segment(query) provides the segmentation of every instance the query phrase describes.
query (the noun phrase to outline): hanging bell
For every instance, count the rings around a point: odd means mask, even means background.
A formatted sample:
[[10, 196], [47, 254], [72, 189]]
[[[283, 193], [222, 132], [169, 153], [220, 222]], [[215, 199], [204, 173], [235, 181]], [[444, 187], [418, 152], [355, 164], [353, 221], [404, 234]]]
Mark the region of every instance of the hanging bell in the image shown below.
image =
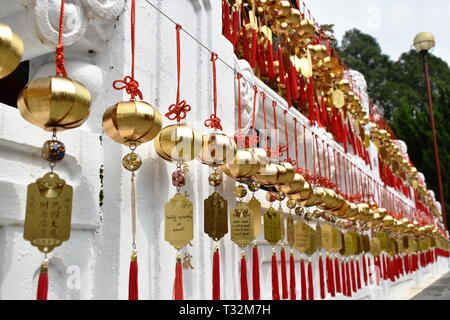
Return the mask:
[[203, 136], [203, 145], [201, 150], [197, 158], [204, 164], [211, 165], [215, 166], [222, 165], [233, 160], [237, 152], [237, 148], [235, 140], [222, 133], [211, 133]]
[[89, 115], [90, 111], [91, 97], [90, 92], [80, 83], [67, 77], [55, 76], [33, 79], [20, 93], [17, 100], [17, 104], [21, 115], [25, 120], [48, 131], [61, 131], [78, 127], [84, 123]]
[[202, 135], [195, 129], [185, 124], [176, 124], [167, 126], [160, 131], [155, 139], [154, 144], [156, 151], [160, 157], [168, 161], [183, 162], [191, 161], [197, 157], [202, 148], [203, 142]]
[[246, 179], [256, 175], [260, 168], [260, 164], [258, 156], [249, 149], [239, 149], [236, 153], [234, 159], [230, 162], [221, 166], [221, 169], [226, 175], [239, 181], [242, 181]]
[[158, 110], [146, 102], [142, 101], [122, 101], [113, 106], [108, 108], [104, 113], [103, 118], [103, 127], [111, 139], [118, 143], [129, 146], [133, 145], [136, 146], [154, 139], [161, 129], [162, 125], [162, 116]]
[[1, 56], [0, 65], [0, 79], [6, 77], [16, 69], [20, 63], [23, 55], [24, 49], [23, 41], [18, 35], [13, 32], [9, 26], [0, 23], [0, 58]]

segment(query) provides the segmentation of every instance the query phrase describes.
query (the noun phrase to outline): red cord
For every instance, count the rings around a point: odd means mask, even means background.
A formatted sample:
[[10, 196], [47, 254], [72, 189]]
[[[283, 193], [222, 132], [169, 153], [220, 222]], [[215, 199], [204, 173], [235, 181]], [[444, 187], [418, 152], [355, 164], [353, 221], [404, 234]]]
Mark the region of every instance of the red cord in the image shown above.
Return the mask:
[[187, 113], [192, 109], [185, 100], [180, 101], [180, 88], [181, 66], [181, 59], [180, 36], [180, 30], [182, 29], [182, 25], [176, 24], [176, 38], [177, 60], [177, 88], [176, 103], [169, 106], [169, 111], [164, 115], [170, 120], [176, 120], [179, 122], [187, 117]]
[[216, 70], [216, 61], [218, 57], [217, 53], [213, 52], [212, 51], [211, 57], [213, 76], [213, 112], [208, 119], [204, 123], [206, 127], [211, 127], [211, 129], [223, 130], [222, 129], [221, 122], [220, 118], [217, 117], [217, 82], [216, 77], [217, 79]]
[[[113, 86], [116, 90], [120, 90], [125, 89], [127, 93], [131, 95], [131, 100], [135, 100], [136, 95], [142, 100], [143, 96], [139, 88], [139, 83], [135, 79], [134, 75], [135, 63], [135, 0], [132, 0], [131, 5], [131, 52], [132, 50], [131, 59], [131, 76], [127, 76], [122, 80], [116, 80], [113, 82]], [[62, 64], [64, 64], [64, 58], [62, 55]], [[63, 7], [64, 0], [62, 0], [62, 5]], [[60, 33], [60, 38], [62, 37]], [[59, 43], [58, 47], [61, 45]], [[61, 34], [61, 30], [60, 28], [60, 32]], [[61, 46], [62, 49], [62, 43]]]
[[56, 62], [55, 60], [56, 68], [56, 75], [58, 76], [62, 76], [66, 77], [67, 75], [65, 68], [63, 39], [64, 25], [64, 12], [65, 0], [61, 0], [60, 17], [59, 27], [58, 44], [56, 50]]

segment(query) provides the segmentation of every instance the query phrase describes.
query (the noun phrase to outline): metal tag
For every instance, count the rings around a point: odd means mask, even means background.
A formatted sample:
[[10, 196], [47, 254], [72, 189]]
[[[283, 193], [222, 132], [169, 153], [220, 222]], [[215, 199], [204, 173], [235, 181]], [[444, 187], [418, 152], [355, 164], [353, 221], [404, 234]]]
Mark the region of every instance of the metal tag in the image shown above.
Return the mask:
[[266, 241], [274, 247], [281, 239], [281, 227], [280, 229], [281, 221], [280, 212], [271, 207], [264, 212], [264, 236]]
[[281, 203], [280, 202], [280, 206], [278, 210], [280, 215], [280, 230], [281, 240], [283, 243], [286, 236], [285, 225], [285, 220], [283, 211], [281, 207]]
[[371, 239], [370, 240], [370, 252], [373, 256], [377, 256], [381, 254], [381, 246], [380, 241], [378, 238], [374, 237]]
[[323, 241], [322, 236], [323, 238], [322, 229], [319, 223], [317, 222], [315, 231], [316, 237], [316, 246], [318, 250], [319, 250], [323, 248], [327, 251], [329, 251], [323, 245]]
[[169, 242], [175, 249], [179, 250], [188, 244], [193, 238], [193, 203], [186, 197], [188, 196], [178, 193], [165, 204], [165, 240]]
[[378, 238], [380, 242], [381, 250], [383, 251], [387, 251], [388, 247], [388, 239], [386, 233], [382, 232], [377, 232], [376, 234], [376, 238]]
[[253, 217], [253, 224], [254, 236], [256, 239], [260, 233], [262, 228], [261, 219], [261, 204], [255, 197], [251, 197], [253, 198], [248, 202], [249, 211], [250, 210]]
[[345, 255], [348, 256], [352, 255], [356, 253], [356, 248], [355, 239], [352, 233], [351, 232], [347, 232], [344, 234], [345, 250]]
[[204, 232], [215, 241], [217, 241], [223, 237], [224, 235], [228, 233], [227, 205], [227, 201], [218, 193], [214, 191], [208, 198], [204, 200]]
[[231, 240], [239, 246], [243, 248], [253, 241], [255, 239], [254, 235], [253, 216], [247, 204], [243, 202], [237, 202], [236, 207], [231, 213], [230, 216]]
[[28, 240], [42, 252], [50, 252], [64, 241], [68, 240], [70, 235], [72, 204], [73, 188], [69, 185], [55, 173], [46, 173], [43, 177], [38, 179], [33, 183], [28, 185], [27, 196], [26, 213], [24, 227], [24, 239]]
[[301, 253], [309, 254], [309, 251], [310, 253], [312, 249], [311, 228], [306, 223], [302, 221], [299, 221], [294, 224], [294, 233], [295, 239], [294, 244], [294, 248]]
[[344, 93], [340, 90], [339, 89], [335, 89], [332, 93], [332, 101], [334, 106], [338, 109], [342, 108], [345, 104], [345, 98]]
[[322, 247], [328, 252], [333, 252], [333, 227], [329, 224], [324, 224], [321, 229]]

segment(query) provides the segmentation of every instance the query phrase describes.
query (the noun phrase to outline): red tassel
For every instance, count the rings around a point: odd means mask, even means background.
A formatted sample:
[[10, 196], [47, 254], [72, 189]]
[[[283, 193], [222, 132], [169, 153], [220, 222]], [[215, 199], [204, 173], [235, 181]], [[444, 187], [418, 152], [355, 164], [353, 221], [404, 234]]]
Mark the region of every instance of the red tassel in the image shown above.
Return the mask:
[[175, 277], [173, 289], [173, 300], [184, 300], [183, 279], [183, 273], [182, 262], [180, 257], [177, 257], [176, 260]]
[[300, 269], [301, 281], [301, 300], [307, 300], [307, 288], [306, 279], [305, 264], [303, 259], [300, 259], [300, 265], [301, 271]]
[[332, 297], [335, 297], [335, 289], [334, 278], [333, 263], [330, 257], [327, 257], [327, 275], [329, 291]]
[[231, 41], [230, 28], [230, 8], [227, 1], [223, 1], [222, 7], [223, 17], [222, 15], [223, 21], [223, 35], [230, 41]]
[[232, 39], [231, 41], [234, 47], [234, 50], [236, 50], [238, 42], [239, 28], [240, 13], [239, 10], [234, 10], [232, 13], [232, 18], [233, 28]]
[[324, 273], [323, 266], [323, 259], [321, 255], [319, 255], [319, 267], [320, 285], [320, 296], [322, 300], [325, 299], [326, 295], [325, 294]]
[[321, 102], [322, 112], [321, 114], [322, 118], [322, 122], [323, 126], [327, 127], [329, 123], [327, 107], [325, 103], [325, 99], [324, 96], [321, 96]]
[[296, 300], [296, 288], [295, 269], [295, 265], [294, 254], [291, 250], [290, 255], [289, 265], [290, 267], [290, 299], [292, 300]]
[[278, 271], [277, 263], [276, 258], [275, 250], [273, 250], [272, 257], [272, 299], [275, 300], [280, 300], [279, 288]]
[[246, 258], [244, 253], [242, 253], [241, 258], [241, 266], [240, 275], [241, 295], [241, 300], [249, 300], [248, 284], [247, 277], [247, 269]]
[[267, 40], [267, 57], [268, 75], [269, 79], [274, 80], [276, 77], [274, 65], [274, 60], [272, 44], [270, 40]]
[[290, 61], [289, 73], [289, 77], [291, 92], [291, 97], [293, 100], [297, 100], [299, 98], [298, 83], [298, 78], [297, 71], [294, 65]]
[[351, 259], [350, 264], [351, 270], [351, 274], [352, 288], [353, 292], [356, 292], [357, 290], [356, 279], [355, 264], [353, 259]]
[[291, 85], [289, 79], [289, 77], [285, 82], [286, 98], [287, 99], [288, 107], [290, 107], [292, 106], [291, 89]]
[[386, 280], [389, 278], [387, 266], [386, 256], [383, 253], [381, 256], [381, 261], [383, 266], [382, 267], [383, 273], [382, 277], [385, 281]]
[[259, 44], [258, 47], [258, 63], [260, 75], [265, 76], [267, 73], [265, 61], [266, 61], [264, 50], [264, 46], [263, 44]]
[[257, 38], [257, 34], [256, 29], [252, 29], [252, 43], [251, 52], [250, 61], [249, 61], [252, 68], [254, 68], [256, 67], [257, 55], [257, 49], [258, 45]]
[[314, 288], [313, 279], [312, 268], [312, 264], [310, 261], [308, 264], [308, 300], [314, 300]]
[[366, 258], [367, 258], [364, 254], [362, 257], [363, 276], [364, 280], [365, 287], [366, 286], [368, 285], [368, 280], [367, 269]]
[[335, 258], [334, 263], [335, 270], [336, 288], [336, 292], [338, 293], [342, 293], [341, 282], [340, 271], [339, 266], [339, 262], [338, 258]]
[[347, 284], [346, 270], [345, 266], [346, 266], [344, 259], [342, 262], [341, 260], [341, 266], [342, 274], [341, 272], [342, 278], [342, 291], [343, 295], [347, 296], [347, 289], [348, 291]]
[[283, 59], [283, 51], [279, 46], [278, 49], [278, 53], [279, 69], [280, 83], [282, 84], [286, 84], [285, 81], [285, 73]]
[[371, 260], [369, 256], [367, 256], [367, 260], [368, 274], [368, 279], [370, 284], [371, 284], [372, 286], [373, 282], [371, 271]]
[[361, 276], [360, 265], [359, 256], [356, 261], [356, 265], [357, 279], [357, 288], [360, 289], [362, 288], [361, 280]]
[[314, 100], [314, 85], [313, 80], [311, 77], [309, 80], [307, 91], [308, 89], [308, 115], [311, 125], [313, 125], [316, 118], [315, 119], [316, 114]]
[[242, 29], [243, 37], [242, 36], [243, 44], [243, 51], [244, 59], [249, 62], [250, 62], [249, 46], [247, 30], [245, 24]]
[[218, 248], [216, 248], [214, 252], [213, 259], [213, 270], [212, 291], [212, 299], [215, 300], [220, 300], [220, 258]]
[[260, 285], [259, 268], [259, 264], [258, 249], [256, 245], [254, 245], [253, 248], [252, 269], [252, 284], [253, 296], [253, 300], [260, 300]]
[[47, 300], [48, 292], [48, 262], [46, 258], [40, 267], [40, 271], [38, 280], [37, 293], [36, 300]]
[[282, 288], [282, 299], [288, 299], [288, 292], [287, 279], [287, 275], [286, 258], [285, 249], [286, 248], [282, 247], [280, 252], [281, 258], [281, 268]]
[[131, 257], [129, 273], [129, 300], [138, 300], [138, 271], [137, 256], [134, 252]]

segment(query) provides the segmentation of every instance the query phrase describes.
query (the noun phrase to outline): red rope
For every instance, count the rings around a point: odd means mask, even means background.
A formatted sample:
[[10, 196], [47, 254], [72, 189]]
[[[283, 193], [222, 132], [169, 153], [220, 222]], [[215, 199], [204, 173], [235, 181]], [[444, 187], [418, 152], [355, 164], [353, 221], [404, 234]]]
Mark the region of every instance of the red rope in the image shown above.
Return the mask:
[[294, 118], [294, 126], [295, 144], [295, 148], [296, 160], [297, 168], [299, 165], [298, 141], [297, 122], [298, 122], [297, 118]]
[[[131, 5], [131, 49], [132, 53], [131, 56], [131, 76], [127, 76], [122, 80], [116, 80], [113, 82], [113, 86], [116, 90], [120, 90], [125, 89], [127, 93], [131, 95], [131, 100], [134, 100], [137, 95], [142, 101], [143, 96], [139, 88], [139, 83], [135, 79], [134, 75], [135, 63], [135, 0], [132, 0]], [[60, 38], [62, 37], [61, 24], [60, 26]], [[64, 58], [62, 54], [62, 67], [64, 63]], [[63, 44], [59, 44], [58, 47], [61, 45], [61, 49]], [[64, 0], [62, 2], [62, 8], [63, 6]], [[57, 71], [58, 74], [58, 68]]]
[[217, 53], [213, 52], [212, 51], [211, 57], [213, 76], [213, 112], [208, 119], [204, 123], [206, 127], [210, 127], [213, 129], [222, 130], [221, 122], [220, 118], [217, 117], [217, 82], [216, 77], [217, 79], [216, 70], [216, 61], [218, 57]]
[[64, 61], [64, 48], [63, 43], [64, 21], [64, 14], [65, 0], [61, 0], [60, 16], [59, 29], [58, 42], [56, 50], [56, 62], [55, 60], [56, 68], [56, 75], [58, 76], [62, 76], [66, 77], [67, 75], [65, 68]]
[[265, 92], [262, 91], [260, 94], [261, 94], [262, 98], [263, 117], [264, 124], [265, 140], [265, 146], [267, 149], [268, 145], [268, 141], [267, 126], [267, 118], [265, 106], [265, 102], [266, 96]]
[[241, 98], [241, 88], [240, 81], [242, 77], [242, 75], [241, 73], [237, 73], [238, 91], [238, 126], [239, 132], [242, 128], [242, 115]]
[[177, 61], [177, 88], [176, 103], [169, 106], [169, 111], [164, 115], [170, 120], [176, 120], [179, 122], [186, 118], [187, 113], [192, 109], [185, 100], [180, 101], [180, 88], [181, 66], [180, 31], [182, 29], [182, 25], [176, 24], [176, 39]]

